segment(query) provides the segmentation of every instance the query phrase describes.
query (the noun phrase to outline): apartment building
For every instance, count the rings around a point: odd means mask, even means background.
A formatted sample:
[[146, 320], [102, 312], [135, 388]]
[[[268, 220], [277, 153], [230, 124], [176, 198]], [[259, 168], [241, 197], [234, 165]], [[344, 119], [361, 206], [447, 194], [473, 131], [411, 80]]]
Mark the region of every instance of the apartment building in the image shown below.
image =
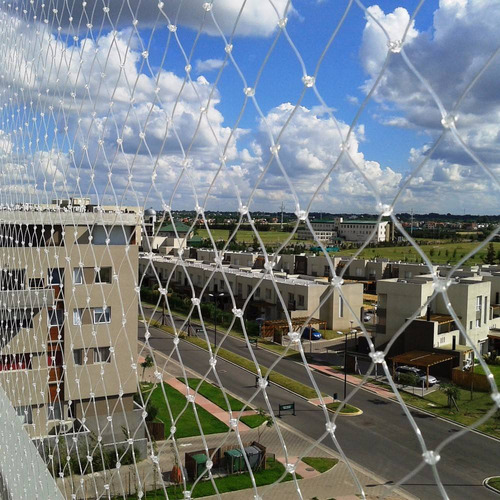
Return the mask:
[[[213, 264], [208, 264], [192, 259], [185, 259], [182, 264], [177, 257], [142, 254], [139, 259], [139, 271], [141, 275], [154, 276], [152, 265], [163, 285], [190, 296], [193, 287], [197, 295], [208, 282], [205, 292], [226, 293], [226, 307], [230, 309], [233, 305], [229, 299], [229, 290], [233, 294], [237, 307], [241, 307], [248, 297], [252, 297], [248, 306], [247, 317], [253, 319], [260, 316], [268, 320], [284, 319], [285, 315], [271, 277], [260, 269], [244, 268], [235, 268], [223, 264], [224, 274]], [[330, 287], [327, 279], [303, 279], [296, 275], [290, 275], [280, 272], [274, 272], [274, 277], [280, 294], [291, 317], [306, 317], [311, 314], [316, 318], [326, 321], [328, 329], [344, 330], [349, 328], [352, 320], [354, 326], [359, 325], [361, 311], [363, 306], [363, 285], [356, 283], [347, 283], [342, 286], [343, 298], [337, 289]], [[320, 307], [322, 301], [328, 294], [329, 290], [334, 291]], [[345, 301], [352, 307], [354, 315], [349, 309]]]
[[391, 225], [388, 221], [364, 220], [348, 220], [340, 223], [338, 227], [338, 236], [348, 241], [355, 242], [364, 242], [368, 240], [375, 243], [390, 241], [393, 239], [393, 235], [391, 231]]
[[103, 443], [125, 440], [120, 427], [127, 423], [134, 432], [139, 424], [138, 414], [134, 409], [133, 396], [137, 389], [137, 378], [131, 363], [137, 356], [137, 266], [140, 231], [139, 215], [131, 213], [81, 212], [63, 211], [28, 211], [0, 211], [0, 256], [2, 265], [0, 299], [0, 384], [12, 403], [31, 437], [43, 440], [57, 427], [59, 433], [88, 429], [101, 438]]
[[[433, 298], [428, 308], [424, 306], [433, 293], [434, 289], [432, 277], [424, 275], [410, 279], [402, 279], [394, 278], [377, 281], [377, 291], [378, 297], [377, 308], [376, 345], [380, 346], [386, 344], [416, 311], [417, 318], [436, 323], [435, 334], [432, 340], [432, 347], [441, 347], [455, 345], [467, 345], [452, 318], [441, 294]], [[487, 348], [487, 342], [490, 325], [490, 305], [491, 284], [478, 278], [458, 278], [453, 280], [447, 291], [450, 302], [471, 341], [480, 352], [485, 352]]]
[[314, 231], [314, 236], [307, 225], [300, 226], [297, 232], [297, 238], [299, 239], [319, 241], [323, 243], [328, 243], [333, 242], [338, 235], [338, 228], [342, 220], [341, 216], [340, 218], [312, 220], [311, 225]]

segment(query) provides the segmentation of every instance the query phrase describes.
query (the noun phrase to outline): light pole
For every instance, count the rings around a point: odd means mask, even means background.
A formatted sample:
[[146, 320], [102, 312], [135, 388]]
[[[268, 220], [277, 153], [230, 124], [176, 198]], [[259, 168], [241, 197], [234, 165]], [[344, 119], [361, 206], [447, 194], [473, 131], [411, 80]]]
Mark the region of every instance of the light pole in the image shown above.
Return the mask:
[[208, 295], [213, 298], [215, 306], [214, 317], [214, 341], [215, 349], [217, 349], [217, 323], [218, 303], [218, 299], [224, 296], [226, 294], [222, 293], [209, 293]]
[[349, 332], [343, 333], [345, 332], [338, 331], [337, 333], [341, 335], [345, 335], [344, 352], [344, 400], [346, 399], [347, 387], [347, 365], [346, 367], [347, 359], [347, 337]]

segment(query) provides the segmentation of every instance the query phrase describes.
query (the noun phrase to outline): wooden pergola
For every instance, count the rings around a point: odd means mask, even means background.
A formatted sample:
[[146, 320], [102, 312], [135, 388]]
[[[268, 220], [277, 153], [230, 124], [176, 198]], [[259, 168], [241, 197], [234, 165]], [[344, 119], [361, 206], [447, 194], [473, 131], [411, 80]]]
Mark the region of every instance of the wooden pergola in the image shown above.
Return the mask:
[[393, 367], [393, 377], [394, 377], [397, 364], [398, 365], [407, 365], [425, 369], [426, 373], [426, 387], [429, 388], [429, 371], [430, 367], [439, 364], [449, 361], [453, 361], [454, 356], [450, 355], [423, 351], [412, 351], [392, 357]]
[[[289, 328], [289, 323], [285, 320], [269, 320], [271, 321], [266, 321], [262, 324], [261, 335], [263, 337], [274, 337], [274, 333], [277, 331], [283, 332], [286, 328], [287, 333]], [[294, 329], [302, 327], [308, 319], [308, 317], [297, 317], [295, 318], [291, 318], [292, 328]], [[318, 326], [318, 329], [326, 329], [327, 322], [316, 318], [311, 318], [308, 322], [308, 326]]]

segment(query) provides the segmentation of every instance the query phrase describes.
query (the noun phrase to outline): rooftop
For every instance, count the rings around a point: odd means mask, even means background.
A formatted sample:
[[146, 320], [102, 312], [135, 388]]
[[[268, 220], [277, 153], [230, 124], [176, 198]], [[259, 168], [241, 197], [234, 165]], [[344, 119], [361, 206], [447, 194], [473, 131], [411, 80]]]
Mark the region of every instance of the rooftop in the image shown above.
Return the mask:
[[392, 359], [393, 363], [408, 365], [427, 368], [434, 365], [447, 361], [455, 359], [452, 355], [440, 354], [432, 352], [418, 351], [411, 351], [393, 357]]
[[134, 213], [106, 212], [102, 211], [90, 212], [82, 212], [66, 210], [47, 210], [43, 211], [29, 210], [2, 210], [0, 213], [0, 224], [23, 224], [30, 225], [35, 224], [44, 225], [81, 226], [104, 225], [124, 225], [126, 226], [137, 225], [141, 223], [141, 215]]
[[185, 233], [189, 232], [190, 228], [190, 227], [183, 223], [179, 221], [174, 221], [174, 223], [170, 222], [170, 223], [164, 225], [160, 228], [159, 232], [175, 232], [174, 229], [174, 225], [175, 223], [175, 229], [176, 229], [178, 233]]

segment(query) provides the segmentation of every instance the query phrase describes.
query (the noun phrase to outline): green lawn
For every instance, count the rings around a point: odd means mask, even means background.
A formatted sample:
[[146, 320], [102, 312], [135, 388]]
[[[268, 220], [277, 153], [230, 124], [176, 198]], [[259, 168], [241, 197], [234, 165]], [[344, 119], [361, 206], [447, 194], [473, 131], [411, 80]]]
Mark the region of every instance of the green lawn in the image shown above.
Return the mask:
[[[444, 264], [448, 262], [452, 264], [457, 262], [472, 250], [478, 246], [479, 242], [471, 242], [457, 243], [445, 242], [438, 240], [429, 240], [420, 243], [420, 247], [434, 264]], [[420, 262], [421, 257], [412, 246], [397, 246], [393, 247], [387, 247], [367, 248], [362, 251], [358, 258], [386, 258], [397, 261]], [[482, 263], [482, 258], [487, 252], [486, 246], [465, 263], [468, 265]], [[342, 256], [349, 256], [356, 253], [356, 249], [343, 250], [335, 255]], [[496, 252], [500, 251], [500, 242], [493, 243]]]
[[[194, 411], [190, 403], [176, 423], [176, 429], [175, 437], [180, 438], [201, 435], [195, 418]], [[170, 417], [163, 393], [162, 388], [159, 384], [154, 389], [150, 399], [152, 405], [158, 408], [157, 420], [160, 420], [165, 423], [165, 432], [167, 438], [170, 432], [171, 422]], [[204, 434], [208, 434], [221, 433], [227, 431], [228, 427], [205, 410], [197, 405], [197, 410], [198, 414]], [[185, 396], [164, 382], [162, 387], [165, 391], [174, 419], [180, 414], [186, 405], [186, 400]], [[144, 399], [148, 397], [153, 385], [144, 383], [141, 385]]]
[[241, 416], [240, 421], [248, 426], [248, 427], [253, 428], [259, 427], [260, 425], [266, 421], [266, 417], [262, 415], [258, 414], [253, 415]]
[[[219, 493], [226, 493], [245, 489], [252, 488], [252, 485], [249, 473], [245, 473], [214, 479]], [[285, 473], [285, 468], [281, 463], [275, 460], [268, 460], [266, 470], [254, 472], [254, 476], [257, 486], [262, 486], [274, 483]], [[217, 494], [216, 493], [211, 481], [201, 481], [195, 487], [192, 493], [192, 498], [198, 498]], [[182, 486], [172, 487], [167, 488], [167, 492], [169, 500], [175, 500], [184, 498]], [[166, 498], [162, 489], [155, 492], [149, 492], [141, 498], [148, 500], [161, 500]], [[281, 482], [289, 481], [293, 478], [291, 474], [286, 474]], [[136, 500], [137, 496], [134, 495], [128, 498]], [[296, 475], [297, 479], [301, 479], [301, 476]], [[192, 485], [188, 483], [188, 489]]]
[[[470, 398], [470, 391], [464, 389], [460, 389], [460, 398], [457, 402], [459, 411], [448, 408], [447, 403], [447, 396], [438, 390], [428, 395], [423, 398], [409, 394], [405, 392], [400, 392], [404, 401], [415, 406], [444, 417], [449, 418], [465, 425], [470, 425], [474, 423], [490, 409], [493, 403], [489, 393], [481, 392], [474, 392], [472, 401]], [[494, 416], [477, 428], [484, 432], [500, 438], [500, 415]]]
[[337, 459], [321, 457], [303, 457], [302, 461], [316, 470], [321, 473], [323, 473], [329, 470], [338, 463]]
[[500, 493], [500, 476], [496, 476], [498, 477], [494, 477], [489, 480], [488, 480], [487, 484], [491, 487], [495, 489]]
[[[500, 365], [491, 365], [491, 364], [487, 366], [493, 375], [494, 375], [497, 386], [500, 387]], [[474, 372], [477, 373], [482, 374], [486, 374], [484, 370], [481, 365], [476, 365], [474, 368]]]
[[[200, 394], [227, 412], [228, 408], [221, 389], [206, 381], [203, 382], [199, 388], [198, 387], [201, 380], [197, 378], [188, 378], [188, 384], [191, 389], [196, 390]], [[226, 394], [230, 404], [232, 411], [239, 411], [244, 408], [245, 404], [228, 394]], [[184, 378], [178, 378], [181, 382], [185, 383]]]
[[[282, 243], [289, 237], [290, 233], [277, 231], [261, 231], [259, 234], [264, 244], [269, 244]], [[239, 230], [235, 238], [237, 242], [243, 242], [252, 244], [254, 239], [255, 233], [249, 230]], [[232, 233], [225, 229], [211, 229], [210, 231], [215, 241], [220, 240], [227, 240]], [[198, 229], [198, 235], [202, 238], [208, 238], [208, 231], [205, 229]], [[296, 243], [312, 244], [312, 241], [300, 240], [292, 238], [291, 242]]]
[[[341, 409], [340, 414], [349, 414], [356, 413], [360, 411], [359, 408], [353, 406], [348, 404], [347, 404]], [[333, 402], [326, 404], [327, 408], [333, 411], [336, 411], [337, 409], [341, 404], [341, 402]]]

